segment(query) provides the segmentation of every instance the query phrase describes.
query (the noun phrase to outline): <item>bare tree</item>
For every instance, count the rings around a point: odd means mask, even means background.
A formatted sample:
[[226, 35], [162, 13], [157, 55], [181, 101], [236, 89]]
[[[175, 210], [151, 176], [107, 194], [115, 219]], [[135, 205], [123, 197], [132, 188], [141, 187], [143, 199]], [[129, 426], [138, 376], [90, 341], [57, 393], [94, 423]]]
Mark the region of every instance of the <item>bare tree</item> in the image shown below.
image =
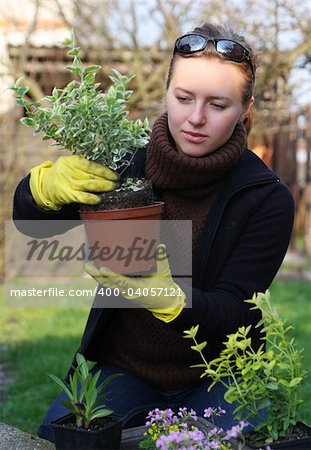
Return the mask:
[[[251, 135], [256, 139], [277, 129], [289, 120], [289, 112], [295, 105], [295, 100], [292, 94], [295, 86], [290, 82], [293, 69], [304, 66], [306, 69], [311, 60], [311, 23], [310, 12], [311, 6], [309, 0], [303, 0], [299, 3], [295, 0], [233, 0], [229, 2], [221, 0], [210, 0], [206, 3], [199, 0], [112, 0], [97, 1], [87, 0], [51, 0], [43, 3], [53, 10], [69, 29], [74, 29], [77, 42], [83, 50], [86, 60], [97, 62], [103, 66], [103, 76], [106, 83], [112, 67], [116, 68], [125, 73], [136, 75], [131, 87], [135, 90], [132, 100], [133, 115], [149, 116], [151, 120], [158, 114], [165, 87], [165, 80], [171, 55], [173, 42], [177, 36], [207, 21], [213, 22], [232, 27], [246, 36], [258, 54], [260, 63], [256, 82], [255, 103], [256, 114], [255, 125]], [[24, 72], [23, 65], [30, 50], [30, 38], [36, 28], [36, 19], [43, 0], [33, 0], [36, 7], [26, 35], [25, 42], [21, 48], [18, 64], [9, 70], [16, 77]], [[25, 82], [32, 87], [32, 97], [37, 98], [42, 96], [40, 85], [30, 78]]]

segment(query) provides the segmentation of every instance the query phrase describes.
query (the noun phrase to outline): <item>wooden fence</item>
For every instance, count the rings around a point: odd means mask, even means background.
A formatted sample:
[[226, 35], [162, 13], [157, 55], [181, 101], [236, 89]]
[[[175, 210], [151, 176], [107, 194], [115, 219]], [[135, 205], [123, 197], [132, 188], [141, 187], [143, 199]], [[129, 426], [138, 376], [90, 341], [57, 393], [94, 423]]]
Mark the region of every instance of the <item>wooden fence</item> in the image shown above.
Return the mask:
[[250, 139], [251, 147], [258, 151], [267, 164], [275, 171], [283, 182], [288, 186], [292, 193], [295, 201], [296, 209], [296, 216], [294, 229], [291, 242], [291, 246], [294, 250], [299, 246], [303, 245], [303, 249], [307, 255], [311, 255], [311, 105], [309, 105], [294, 113], [289, 113], [287, 119], [280, 123], [267, 128], [263, 130], [258, 134]]
[[[93, 63], [102, 65], [102, 70], [98, 72], [96, 80], [102, 85], [103, 90], [109, 85], [109, 77], [112, 73], [111, 69], [114, 68], [127, 75], [136, 75], [129, 87], [135, 91], [130, 100], [131, 112], [132, 117], [139, 116], [155, 117], [159, 109], [159, 100], [163, 95], [169, 57], [167, 52], [156, 49], [138, 49], [134, 51], [123, 49], [109, 50], [81, 52], [81, 58], [85, 64]], [[60, 47], [30, 47], [27, 52], [27, 56], [23, 62], [23, 70], [26, 76], [37, 82], [45, 94], [50, 94], [54, 86], [61, 88], [72, 79], [72, 74], [64, 68], [71, 63], [72, 59], [67, 56], [67, 49]], [[8, 49], [9, 57], [13, 67], [19, 67], [21, 47], [9, 45]]]

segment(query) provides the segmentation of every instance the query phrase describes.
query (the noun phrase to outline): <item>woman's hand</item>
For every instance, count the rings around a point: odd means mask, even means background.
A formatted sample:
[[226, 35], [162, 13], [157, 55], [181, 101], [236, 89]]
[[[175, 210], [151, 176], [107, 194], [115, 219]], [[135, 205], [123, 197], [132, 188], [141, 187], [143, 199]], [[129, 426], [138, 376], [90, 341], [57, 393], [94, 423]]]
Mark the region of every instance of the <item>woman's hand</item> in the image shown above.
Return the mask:
[[95, 205], [100, 203], [100, 197], [94, 193], [110, 191], [116, 188], [118, 184], [118, 174], [112, 170], [100, 164], [86, 159], [79, 155], [61, 156], [55, 163], [47, 161], [31, 169], [30, 186], [31, 192], [37, 205], [43, 209], [59, 210], [63, 205], [73, 203], [79, 203], [91, 205]]
[[186, 296], [178, 284], [175, 283], [172, 277], [166, 252], [166, 246], [162, 244], [157, 247], [157, 272], [139, 277], [132, 277], [115, 273], [105, 267], [98, 269], [91, 263], [86, 263], [85, 268], [86, 272], [102, 285], [106, 287], [119, 289], [120, 293], [125, 298], [152, 312], [157, 318], [165, 322], [169, 322], [175, 319], [184, 308]]

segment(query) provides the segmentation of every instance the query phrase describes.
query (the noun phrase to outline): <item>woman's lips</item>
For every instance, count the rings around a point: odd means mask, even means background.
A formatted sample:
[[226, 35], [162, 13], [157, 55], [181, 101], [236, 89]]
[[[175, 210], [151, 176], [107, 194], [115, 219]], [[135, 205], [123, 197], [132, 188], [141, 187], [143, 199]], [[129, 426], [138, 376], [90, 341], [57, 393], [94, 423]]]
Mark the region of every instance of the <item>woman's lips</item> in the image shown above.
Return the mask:
[[184, 133], [185, 139], [189, 142], [198, 144], [204, 142], [208, 136], [198, 133], [186, 131], [182, 131], [183, 135]]

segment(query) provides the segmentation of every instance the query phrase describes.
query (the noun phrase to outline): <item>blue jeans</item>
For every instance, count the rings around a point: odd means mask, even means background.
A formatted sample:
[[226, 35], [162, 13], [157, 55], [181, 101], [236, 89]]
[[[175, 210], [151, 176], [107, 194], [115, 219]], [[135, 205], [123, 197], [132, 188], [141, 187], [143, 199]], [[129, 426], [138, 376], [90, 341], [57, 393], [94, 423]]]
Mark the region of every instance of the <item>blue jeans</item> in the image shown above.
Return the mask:
[[[220, 384], [215, 385], [208, 393], [206, 381], [194, 388], [185, 390], [171, 391], [166, 391], [160, 390], [134, 375], [126, 371], [115, 366], [105, 366], [97, 364], [93, 370], [101, 370], [102, 374], [99, 379], [99, 383], [108, 376], [114, 373], [123, 373], [126, 375], [115, 379], [108, 385], [109, 398], [105, 399], [105, 404], [113, 410], [116, 415], [124, 416], [123, 427], [128, 428], [141, 425], [144, 425], [146, 417], [149, 411], [157, 407], [161, 409], [171, 408], [175, 411], [180, 407], [185, 407], [194, 409], [198, 415], [203, 416], [204, 409], [208, 407], [220, 407], [226, 410], [226, 414], [215, 418], [215, 424], [222, 427], [226, 430], [236, 423], [233, 417], [233, 413], [234, 405], [230, 405], [224, 401], [225, 388]], [[55, 398], [50, 406], [37, 432], [39, 437], [54, 442], [54, 434], [51, 426], [51, 422], [71, 412], [62, 404], [61, 399], [67, 397], [62, 393]]]

